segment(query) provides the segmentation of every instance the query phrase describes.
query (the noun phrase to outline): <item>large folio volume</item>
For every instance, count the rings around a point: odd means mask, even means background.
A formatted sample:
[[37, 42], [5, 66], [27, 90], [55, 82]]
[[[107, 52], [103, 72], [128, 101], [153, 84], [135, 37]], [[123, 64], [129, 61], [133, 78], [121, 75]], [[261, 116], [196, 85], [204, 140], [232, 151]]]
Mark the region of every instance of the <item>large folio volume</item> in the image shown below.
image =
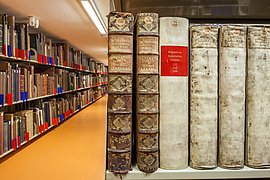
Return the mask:
[[108, 169], [115, 174], [126, 174], [131, 168], [132, 131], [132, 83], [133, 49], [133, 15], [129, 13], [115, 12], [111, 12], [108, 17], [109, 29], [108, 41], [109, 57], [108, 62], [109, 66], [108, 73], [108, 84], [109, 92], [107, 108], [108, 108], [108, 134], [107, 138], [108, 158]]
[[158, 14], [154, 13], [141, 13], [137, 15], [137, 23], [136, 21], [137, 29], [137, 34], [136, 38], [137, 42], [136, 81], [136, 88], [137, 98], [136, 108], [137, 144], [137, 162], [138, 168], [142, 171], [147, 173], [151, 173], [157, 170], [159, 166], [159, 156], [158, 149], [159, 143], [158, 139], [159, 105], [159, 48], [158, 43], [159, 43], [158, 20]]
[[190, 166], [197, 169], [214, 168], [217, 166], [217, 130], [218, 108], [218, 26], [210, 25], [197, 25], [190, 27], [191, 44], [190, 51]]
[[246, 27], [233, 25], [225, 25], [221, 27], [220, 40], [219, 84], [219, 162], [218, 162], [221, 167], [230, 168], [242, 168], [244, 165], [244, 153], [245, 131], [245, 93], [246, 59]]
[[246, 161], [246, 165], [255, 168], [263, 168], [270, 167], [270, 109], [269, 111], [270, 103], [270, 26], [256, 26], [248, 28], [248, 62], [247, 91], [247, 128]]
[[161, 65], [160, 88], [160, 167], [166, 169], [180, 169], [188, 167], [188, 21], [186, 18], [174, 17], [162, 17], [160, 20], [160, 35]]

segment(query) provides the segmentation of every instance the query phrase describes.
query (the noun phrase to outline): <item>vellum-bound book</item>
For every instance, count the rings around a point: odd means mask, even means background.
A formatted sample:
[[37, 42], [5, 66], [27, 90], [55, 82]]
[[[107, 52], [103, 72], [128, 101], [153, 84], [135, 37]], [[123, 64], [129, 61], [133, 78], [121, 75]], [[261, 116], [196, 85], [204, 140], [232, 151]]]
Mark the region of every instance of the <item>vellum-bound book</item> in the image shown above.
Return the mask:
[[219, 149], [218, 162], [219, 166], [226, 168], [242, 168], [244, 165], [244, 153], [245, 131], [245, 91], [246, 69], [246, 26], [228, 25], [222, 26], [220, 31], [219, 72]]
[[248, 57], [247, 94], [247, 125], [246, 156], [246, 165], [255, 168], [270, 168], [270, 109], [269, 111], [270, 103], [270, 26], [255, 26], [253, 27], [248, 27]]
[[158, 14], [154, 13], [138, 13], [137, 16], [136, 28], [137, 28], [136, 38], [137, 46], [136, 69], [136, 91], [137, 95], [136, 100], [136, 127], [137, 155], [137, 164], [139, 169], [144, 172], [148, 173], [152, 173], [158, 169], [159, 165], [159, 154], [158, 150], [159, 142], [158, 134], [159, 114], [159, 45]]
[[215, 168], [217, 165], [217, 130], [218, 108], [218, 30], [218, 26], [212, 25], [195, 25], [190, 27], [190, 35], [191, 39], [190, 48], [190, 162], [190, 166], [197, 169]]
[[160, 48], [161, 52], [160, 65], [161, 69], [160, 82], [160, 167], [164, 169], [180, 169], [188, 167], [188, 21], [186, 18], [174, 17], [162, 17], [160, 20]]
[[126, 174], [131, 168], [132, 133], [132, 89], [133, 45], [133, 15], [129, 13], [115, 12], [111, 12], [108, 17], [109, 30], [108, 39], [108, 50], [109, 54], [108, 65], [109, 65], [108, 72], [108, 102], [107, 106], [108, 110], [107, 121], [108, 124], [107, 129], [108, 134], [107, 139], [108, 156], [107, 159], [108, 170], [116, 174]]

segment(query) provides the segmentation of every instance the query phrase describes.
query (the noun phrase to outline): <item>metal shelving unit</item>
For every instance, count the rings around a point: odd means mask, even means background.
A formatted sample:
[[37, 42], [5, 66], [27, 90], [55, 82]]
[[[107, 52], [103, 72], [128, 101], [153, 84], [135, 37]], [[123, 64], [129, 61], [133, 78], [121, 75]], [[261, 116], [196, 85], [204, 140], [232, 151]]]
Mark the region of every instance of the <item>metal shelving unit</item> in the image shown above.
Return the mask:
[[[90, 105], [97, 101], [104, 96], [106, 96], [104, 95], [102, 96], [101, 96], [97, 98], [92, 101], [91, 101], [87, 104], [83, 106], [79, 109], [78, 109], [72, 113], [67, 117], [63, 120], [65, 121], [59, 123], [59, 125], [61, 124], [67, 120], [71, 117], [85, 108]], [[29, 139], [29, 143], [30, 142], [36, 138], [41, 136], [42, 135], [48, 133], [46, 132], [50, 132], [48, 130], [52, 129], [58, 126], [58, 125], [51, 125], [50, 127], [41, 133], [35, 135]], [[6, 152], [1, 155], [0, 154], [0, 159], [8, 155], [13, 152], [17, 152], [15, 151], [17, 150], [11, 149], [10, 150]], [[26, 144], [30, 144], [26, 141], [25, 141], [21, 143], [19, 147], [16, 148], [19, 149]]]

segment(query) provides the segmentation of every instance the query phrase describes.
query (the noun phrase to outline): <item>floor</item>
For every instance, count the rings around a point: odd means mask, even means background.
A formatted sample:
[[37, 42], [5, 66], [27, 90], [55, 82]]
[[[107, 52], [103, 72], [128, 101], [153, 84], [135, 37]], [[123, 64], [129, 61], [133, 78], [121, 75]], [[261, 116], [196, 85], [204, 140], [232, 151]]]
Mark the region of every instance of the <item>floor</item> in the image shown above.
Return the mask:
[[80, 180], [104, 180], [105, 178], [106, 131], [106, 107], [107, 95], [69, 119], [58, 127], [52, 130], [29, 145], [11, 156], [0, 164], [0, 180]]

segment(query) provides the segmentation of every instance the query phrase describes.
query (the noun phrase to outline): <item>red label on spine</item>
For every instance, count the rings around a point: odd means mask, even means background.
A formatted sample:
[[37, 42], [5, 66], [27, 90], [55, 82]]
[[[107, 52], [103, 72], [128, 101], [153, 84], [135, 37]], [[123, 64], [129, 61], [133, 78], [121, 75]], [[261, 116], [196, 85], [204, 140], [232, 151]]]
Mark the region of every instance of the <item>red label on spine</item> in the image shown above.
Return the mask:
[[44, 56], [44, 63], [47, 64], [47, 56]]
[[[16, 138], [12, 140], [12, 149], [15, 150], [17, 149], [16, 142]], [[18, 141], [19, 141], [20, 138], [18, 138]], [[18, 142], [18, 143], [19, 143], [20, 142]]]
[[18, 58], [19, 58], [19, 49], [17, 48], [15, 48], [15, 57]]
[[18, 148], [22, 147], [21, 146], [21, 138], [22, 137], [18, 136]]
[[29, 60], [29, 56], [28, 58], [29, 54], [29, 51], [27, 50], [25, 50], [26, 58], [26, 60]]
[[6, 97], [6, 102], [8, 105], [12, 105], [13, 103], [13, 95], [11, 94], [7, 94]]
[[42, 129], [40, 125], [38, 128], [39, 130], [40, 135], [42, 133]]
[[21, 50], [21, 59], [24, 60], [25, 60], [25, 51], [23, 50]]
[[53, 125], [58, 125], [58, 119], [57, 118], [53, 118]]
[[29, 142], [29, 132], [26, 132], [25, 135], [26, 142]]
[[38, 54], [38, 62], [41, 63], [42, 63], [42, 54]]
[[184, 46], [162, 46], [161, 49], [161, 76], [188, 76], [188, 47]]
[[2, 51], [3, 55], [6, 56], [7, 56], [7, 51], [6, 44], [3, 44]]
[[48, 130], [48, 122], [46, 122], [45, 125], [45, 130]]

